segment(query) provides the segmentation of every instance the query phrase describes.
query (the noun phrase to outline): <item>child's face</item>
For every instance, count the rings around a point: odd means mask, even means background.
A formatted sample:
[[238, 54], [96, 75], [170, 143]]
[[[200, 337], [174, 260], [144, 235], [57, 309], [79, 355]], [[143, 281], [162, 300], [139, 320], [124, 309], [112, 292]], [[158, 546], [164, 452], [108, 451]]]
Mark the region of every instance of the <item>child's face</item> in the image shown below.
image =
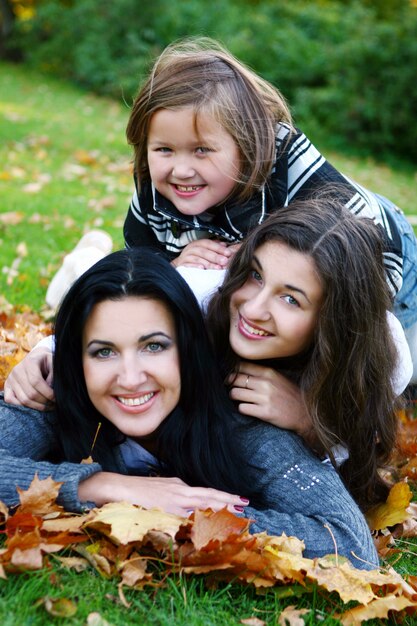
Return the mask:
[[136, 297], [128, 297], [119, 301], [103, 301], [94, 307], [85, 326], [83, 336], [83, 367], [86, 385], [90, 399], [96, 409], [123, 433], [139, 440], [152, 434], [178, 404], [180, 393], [180, 368], [174, 321], [166, 306], [159, 301]]
[[256, 251], [252, 264], [252, 269], [245, 283], [232, 295], [230, 305], [230, 343], [235, 353], [245, 359], [251, 360], [272, 359], [296, 355], [311, 346], [323, 298], [323, 289], [312, 259], [309, 255], [301, 253], [280, 242], [275, 241], [263, 244]]
[[198, 215], [224, 201], [234, 189], [239, 173], [239, 151], [234, 139], [223, 127], [208, 114], [200, 113], [197, 120], [198, 130], [195, 126], [195, 113], [191, 107], [175, 110], [161, 109], [152, 116], [149, 129], [147, 153], [150, 176], [157, 190], [174, 204], [178, 211], [186, 215]]

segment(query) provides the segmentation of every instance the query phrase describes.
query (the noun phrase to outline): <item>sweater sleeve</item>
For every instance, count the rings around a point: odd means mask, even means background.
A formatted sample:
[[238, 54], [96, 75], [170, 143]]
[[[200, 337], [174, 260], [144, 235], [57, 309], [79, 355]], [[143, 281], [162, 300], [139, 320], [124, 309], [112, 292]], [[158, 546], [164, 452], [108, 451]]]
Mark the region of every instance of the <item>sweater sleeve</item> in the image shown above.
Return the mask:
[[27, 490], [36, 473], [40, 479], [50, 478], [63, 483], [56, 501], [66, 509], [75, 512], [83, 510], [88, 503], [81, 503], [78, 498], [78, 483], [101, 470], [100, 464], [81, 464], [65, 462], [52, 462], [46, 459], [56, 460], [58, 456], [58, 443], [56, 433], [56, 415], [52, 412], [39, 412], [34, 410], [5, 403], [1, 396], [0, 401], [0, 499], [9, 507], [20, 503], [16, 487]]
[[246, 507], [244, 515], [253, 521], [251, 532], [265, 531], [269, 534], [295, 536], [305, 542], [305, 555], [307, 559], [336, 553], [346, 557], [358, 568], [373, 568], [378, 566], [379, 561], [367, 523], [362, 513], [344, 486], [335, 469], [329, 464], [324, 464], [307, 449], [300, 438], [293, 433], [262, 423], [243, 432], [247, 457], [255, 468], [255, 480], [259, 490], [255, 505]]

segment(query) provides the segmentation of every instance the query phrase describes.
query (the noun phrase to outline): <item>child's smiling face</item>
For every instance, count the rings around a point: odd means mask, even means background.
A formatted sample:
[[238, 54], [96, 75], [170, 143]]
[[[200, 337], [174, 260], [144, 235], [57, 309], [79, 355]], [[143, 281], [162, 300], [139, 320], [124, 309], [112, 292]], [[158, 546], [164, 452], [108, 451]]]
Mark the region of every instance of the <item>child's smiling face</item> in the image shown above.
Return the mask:
[[207, 114], [199, 113], [196, 125], [195, 112], [191, 107], [174, 110], [161, 109], [152, 116], [149, 129], [147, 154], [151, 179], [157, 190], [174, 204], [178, 211], [185, 215], [198, 215], [219, 204], [231, 194], [239, 177], [239, 150], [233, 138], [214, 118]]

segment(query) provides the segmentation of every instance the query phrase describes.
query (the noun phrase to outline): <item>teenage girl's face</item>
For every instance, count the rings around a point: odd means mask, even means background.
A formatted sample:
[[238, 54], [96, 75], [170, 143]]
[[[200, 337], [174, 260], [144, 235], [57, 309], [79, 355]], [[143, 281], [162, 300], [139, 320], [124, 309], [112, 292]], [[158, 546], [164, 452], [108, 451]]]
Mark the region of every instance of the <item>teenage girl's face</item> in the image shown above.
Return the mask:
[[151, 435], [178, 404], [180, 393], [180, 366], [174, 322], [165, 305], [159, 301], [137, 297], [128, 297], [118, 301], [103, 301], [94, 307], [86, 323], [83, 335], [83, 368], [87, 390], [91, 401], [97, 410], [123, 433], [133, 438], [140, 440]]
[[311, 346], [323, 298], [323, 289], [311, 257], [294, 250], [282, 243], [276, 241], [265, 243], [257, 249], [252, 262], [252, 267], [246, 282], [232, 296], [230, 304], [230, 343], [235, 353], [244, 359], [252, 360], [271, 359], [296, 355]]
[[174, 204], [178, 211], [185, 215], [198, 215], [224, 201], [234, 189], [239, 173], [239, 154], [237, 146], [233, 138], [214, 118], [207, 114], [198, 113], [196, 129], [195, 114], [191, 107], [174, 110], [161, 109], [152, 115], [149, 130], [147, 152], [150, 175], [157, 190]]

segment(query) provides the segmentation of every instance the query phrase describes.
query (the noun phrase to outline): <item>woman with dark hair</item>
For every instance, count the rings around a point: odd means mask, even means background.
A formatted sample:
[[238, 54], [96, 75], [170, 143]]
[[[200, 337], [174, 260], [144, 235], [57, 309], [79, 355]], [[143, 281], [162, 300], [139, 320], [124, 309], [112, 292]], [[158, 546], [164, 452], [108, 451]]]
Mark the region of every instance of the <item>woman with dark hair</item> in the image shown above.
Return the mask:
[[[232, 399], [238, 402], [239, 411], [299, 432], [322, 457], [327, 456], [339, 470], [350, 492], [363, 508], [386, 498], [387, 488], [379, 474], [379, 468], [387, 461], [394, 446], [396, 433], [395, 398], [393, 383], [397, 354], [386, 314], [392, 305], [384, 275], [382, 258], [383, 246], [378, 228], [368, 219], [354, 217], [331, 196], [323, 196], [313, 200], [297, 203], [271, 216], [250, 235], [233, 258], [222, 286], [210, 302], [208, 309], [208, 326], [217, 354], [223, 365], [223, 374], [230, 382]], [[274, 385], [281, 388], [283, 376], [302, 395], [304, 420], [289, 414], [285, 422], [274, 410]], [[322, 295], [318, 307], [316, 292]], [[302, 334], [307, 324], [310, 333]]]
[[[235, 412], [221, 381], [197, 302], [184, 281], [165, 259], [146, 251], [124, 250], [105, 257], [78, 279], [64, 299], [55, 322], [56, 348], [54, 363], [55, 412], [41, 412], [0, 402], [0, 499], [9, 505], [17, 503], [16, 486], [27, 488], [36, 473], [42, 478], [49, 476], [63, 482], [58, 501], [66, 508], [74, 511], [111, 501], [126, 500], [148, 507], [159, 506], [175, 513], [197, 508], [231, 508], [255, 521], [251, 530], [297, 536], [305, 542], [307, 558], [338, 551], [360, 567], [376, 567], [378, 560], [365, 519], [331, 465], [322, 464], [297, 435]], [[91, 455], [95, 462], [86, 465], [80, 462]]]

